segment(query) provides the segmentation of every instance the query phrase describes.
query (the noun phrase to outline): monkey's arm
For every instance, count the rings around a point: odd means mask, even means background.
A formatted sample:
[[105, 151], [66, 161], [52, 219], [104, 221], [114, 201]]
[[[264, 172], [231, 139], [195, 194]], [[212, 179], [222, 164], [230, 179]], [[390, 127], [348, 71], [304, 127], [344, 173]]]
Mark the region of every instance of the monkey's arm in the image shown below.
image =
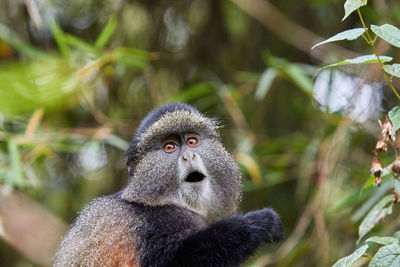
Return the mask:
[[205, 229], [190, 236], [183, 241], [176, 255], [176, 265], [185, 266], [236, 266], [246, 260], [258, 247], [262, 241], [271, 242], [282, 240], [283, 235], [283, 231], [281, 222], [279, 216], [271, 209], [268, 208], [251, 212], [243, 216], [237, 215], [216, 222]]
[[276, 212], [271, 209], [268, 208], [251, 212], [244, 215], [236, 215], [216, 222], [201, 229], [194, 231], [185, 229], [188, 225], [184, 226], [174, 219], [170, 220], [168, 219], [164, 222], [153, 220], [153, 225], [143, 236], [144, 245], [139, 253], [140, 255], [142, 266], [237, 266], [244, 261], [254, 252], [263, 241], [272, 242], [282, 239], [283, 233], [282, 225], [279, 217]]

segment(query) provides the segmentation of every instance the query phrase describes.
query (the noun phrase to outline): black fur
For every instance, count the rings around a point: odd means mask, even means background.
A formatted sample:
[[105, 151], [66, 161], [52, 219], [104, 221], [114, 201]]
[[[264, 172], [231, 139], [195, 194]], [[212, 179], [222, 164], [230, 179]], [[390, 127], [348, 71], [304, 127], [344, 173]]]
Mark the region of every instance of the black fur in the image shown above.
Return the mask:
[[269, 208], [248, 213], [244, 215], [235, 215], [208, 225], [200, 216], [185, 209], [174, 206], [165, 206], [151, 207], [132, 203], [145, 219], [143, 226], [139, 232], [139, 260], [142, 267], [165, 266], [238, 266], [257, 249], [262, 241], [273, 242], [282, 239], [283, 231], [280, 219], [276, 212]]
[[[269, 208], [250, 212], [244, 215], [234, 215], [229, 217], [235, 210], [240, 197], [241, 177], [238, 167], [231, 156], [219, 142], [218, 137], [207, 137], [207, 132], [215, 130], [214, 124], [206, 118], [199, 116], [200, 112], [191, 106], [179, 103], [162, 106], [150, 113], [140, 125], [129, 149], [126, 154], [131, 180], [123, 190], [115, 194], [96, 199], [83, 210], [64, 238], [55, 257], [55, 266], [138, 266], [142, 267], [219, 266], [239, 266], [255, 251], [262, 242], [274, 242], [282, 239], [283, 233], [282, 225], [278, 214]], [[147, 150], [142, 146], [146, 139], [140, 136], [153, 132], [149, 128], [165, 114], [176, 111], [183, 110], [182, 114], [172, 114], [187, 120], [193, 125], [200, 120], [205, 128], [196, 134], [203, 137], [201, 146], [194, 148], [200, 162], [196, 163], [193, 156], [192, 161], [206, 169], [207, 173], [208, 192], [204, 193], [206, 183], [195, 187], [189, 183], [184, 185], [178, 178], [179, 171], [185, 168], [179, 155], [168, 156], [161, 149], [160, 143], [158, 150]], [[207, 210], [198, 209], [185, 199], [187, 195], [191, 197], [198, 193], [198, 198], [188, 198]], [[160, 129], [170, 124], [170, 120], [176, 122], [174, 118], [167, 117]], [[177, 123], [177, 129], [184, 123]]]
[[172, 112], [176, 110], [184, 110], [199, 114], [200, 113], [197, 109], [190, 105], [178, 102], [176, 103], [166, 104], [154, 110], [147, 115], [142, 121], [140, 125], [137, 129], [130, 146], [126, 152], [125, 156], [126, 160], [126, 165], [132, 169], [137, 159], [137, 145], [140, 141], [140, 136], [147, 131], [148, 128], [167, 112]]

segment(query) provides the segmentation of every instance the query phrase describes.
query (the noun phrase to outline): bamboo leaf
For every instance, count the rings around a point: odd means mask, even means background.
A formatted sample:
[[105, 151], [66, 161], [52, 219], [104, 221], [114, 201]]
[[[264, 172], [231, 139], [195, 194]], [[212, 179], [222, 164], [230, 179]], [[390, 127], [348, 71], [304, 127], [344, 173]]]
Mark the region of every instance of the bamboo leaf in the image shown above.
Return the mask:
[[53, 37], [59, 48], [62, 54], [66, 57], [68, 57], [70, 53], [70, 49], [68, 46], [67, 39], [63, 32], [61, 28], [56, 21], [50, 25], [51, 32], [52, 30]]
[[341, 32], [325, 40], [314, 45], [311, 49], [313, 49], [318, 46], [323, 44], [337, 41], [344, 40], [352, 40], [356, 39], [360, 36], [365, 32], [364, 28], [355, 28], [357, 29], [352, 29]]
[[273, 82], [277, 76], [278, 74], [277, 70], [273, 68], [268, 68], [261, 76], [261, 77], [258, 83], [257, 87], [255, 91], [255, 98], [259, 100], [262, 100], [268, 92]]
[[65, 39], [68, 44], [81, 50], [85, 52], [91, 53], [95, 53], [96, 51], [90, 44], [79, 38], [75, 36], [69, 34], [65, 34]]
[[0, 23], [0, 38], [7, 42], [10, 45], [15, 49], [21, 53], [33, 58], [44, 58], [50, 56], [45, 53], [26, 43], [22, 40], [10, 29], [4, 25]]
[[49, 57], [44, 60], [34, 60], [17, 63], [9, 63], [0, 65], [0, 99], [0, 109], [4, 115], [20, 114], [27, 112], [32, 112], [42, 107], [46, 109], [64, 109], [78, 103], [79, 91], [78, 92], [79, 85], [75, 76], [65, 58]]
[[115, 18], [111, 18], [106, 25], [103, 30], [98, 37], [95, 42], [95, 45], [94, 45], [96, 49], [102, 49], [107, 43], [114, 32], [117, 25], [117, 22]]
[[115, 147], [120, 149], [120, 150], [124, 151], [127, 149], [128, 149], [130, 143], [118, 136], [111, 134], [110, 133], [104, 141], [111, 145]]
[[189, 87], [182, 91], [181, 91], [175, 96], [171, 100], [175, 102], [191, 102], [202, 97], [205, 97], [213, 93], [214, 91], [210, 83], [206, 82], [201, 82]]
[[19, 186], [23, 184], [23, 173], [22, 168], [21, 159], [18, 147], [16, 143], [11, 140], [9, 141], [8, 142], [8, 148], [9, 158], [10, 160], [13, 173], [11, 177], [11, 181], [9, 181], [12, 185], [16, 185]]
[[290, 79], [295, 84], [307, 94], [312, 95], [313, 93], [313, 84], [312, 80], [302, 67], [301, 67], [297, 64], [287, 64], [286, 68], [282, 69]]

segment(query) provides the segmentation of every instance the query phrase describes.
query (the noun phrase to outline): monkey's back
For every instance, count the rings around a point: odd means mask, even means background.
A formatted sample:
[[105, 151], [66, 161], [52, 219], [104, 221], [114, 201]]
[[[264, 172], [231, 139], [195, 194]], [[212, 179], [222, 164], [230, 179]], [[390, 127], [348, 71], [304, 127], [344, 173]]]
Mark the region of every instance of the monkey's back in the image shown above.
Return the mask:
[[65, 236], [56, 254], [54, 266], [139, 266], [137, 259], [137, 233], [141, 218], [135, 211], [135, 207], [129, 203], [125, 202], [118, 198], [117, 194], [96, 199], [89, 204], [82, 212]]

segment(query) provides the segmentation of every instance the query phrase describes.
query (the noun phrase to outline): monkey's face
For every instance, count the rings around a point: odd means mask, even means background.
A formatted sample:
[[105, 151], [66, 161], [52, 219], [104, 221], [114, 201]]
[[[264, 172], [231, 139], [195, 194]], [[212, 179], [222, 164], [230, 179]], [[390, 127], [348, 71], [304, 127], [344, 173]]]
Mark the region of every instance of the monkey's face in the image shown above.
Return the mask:
[[192, 210], [212, 220], [222, 217], [234, 212], [241, 194], [241, 176], [238, 168], [231, 156], [222, 145], [212, 121], [201, 115], [183, 111], [178, 111], [165, 114], [159, 121], [152, 125], [140, 143], [142, 156], [135, 167], [130, 181], [123, 193], [123, 198], [130, 201], [137, 201], [152, 205], [169, 204], [175, 204]]

